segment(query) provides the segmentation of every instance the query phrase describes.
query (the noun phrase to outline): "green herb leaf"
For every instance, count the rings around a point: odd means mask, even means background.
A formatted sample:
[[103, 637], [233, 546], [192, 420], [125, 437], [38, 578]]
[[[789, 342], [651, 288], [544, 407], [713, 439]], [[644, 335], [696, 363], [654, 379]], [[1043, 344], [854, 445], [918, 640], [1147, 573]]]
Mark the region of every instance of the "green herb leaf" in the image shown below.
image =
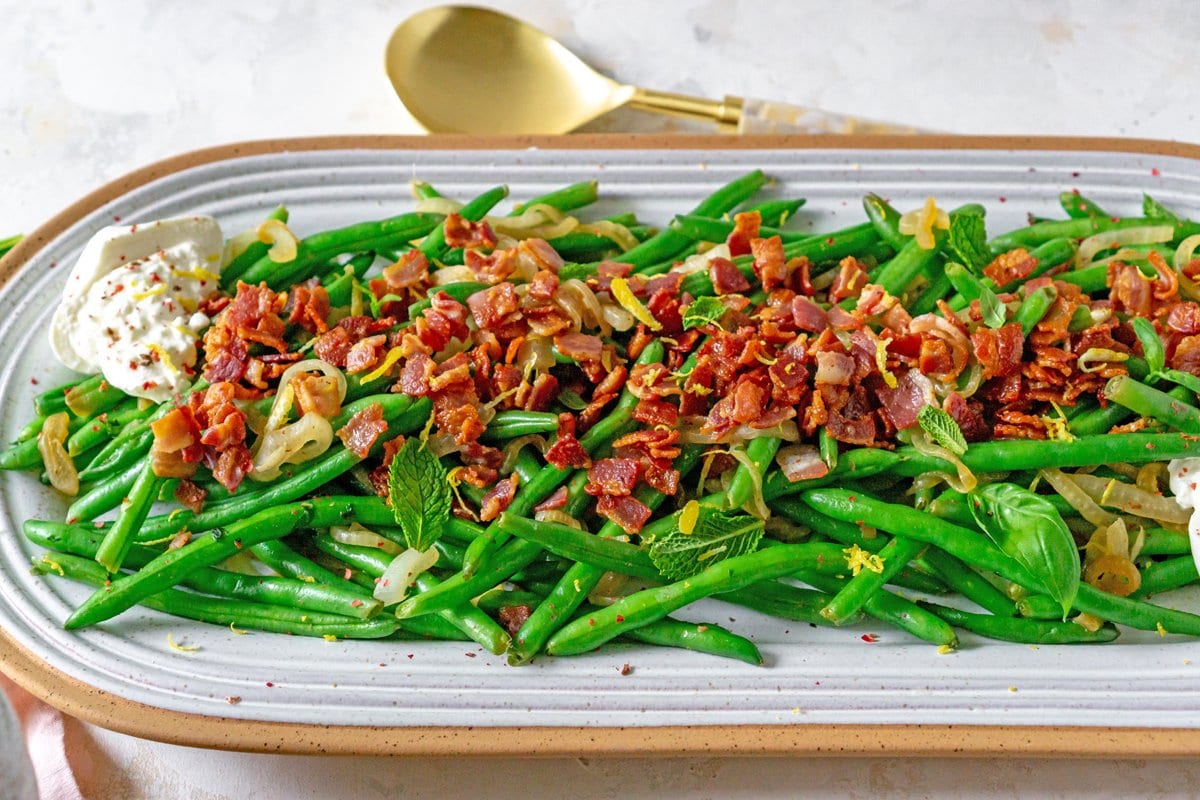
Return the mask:
[[692, 533], [685, 534], [676, 526], [671, 532], [655, 538], [649, 547], [650, 558], [664, 576], [673, 580], [680, 580], [693, 576], [717, 562], [753, 551], [764, 533], [764, 521], [748, 515], [732, 513], [701, 506]]
[[1050, 595], [1061, 605], [1065, 618], [1074, 601], [1079, 585], [1081, 567], [1078, 549], [1068, 527], [1052, 504], [1045, 498], [1020, 486], [1009, 483], [987, 484], [969, 495], [971, 510], [978, 525], [1001, 550], [1023, 566], [1042, 583]]
[[703, 296], [694, 299], [684, 311], [682, 316], [683, 326], [685, 330], [716, 322], [726, 313], [727, 307], [717, 297]]
[[575, 391], [568, 389], [562, 389], [558, 394], [557, 401], [567, 409], [573, 411], [582, 411], [587, 407], [588, 403]]
[[1191, 374], [1183, 371], [1172, 369], [1164, 369], [1155, 373], [1151, 373], [1151, 377], [1157, 377], [1182, 386], [1200, 395], [1200, 377]]
[[1143, 193], [1143, 214], [1146, 218], [1168, 221], [1172, 223], [1176, 223], [1180, 222], [1179, 216], [1148, 195]]
[[392, 460], [389, 470], [389, 499], [393, 514], [408, 547], [424, 552], [440, 538], [449, 520], [451, 511], [451, 492], [446, 472], [439, 461], [417, 436], [408, 438]]
[[1003, 326], [1007, 320], [1007, 308], [990, 288], [982, 284], [979, 300], [984, 323], [990, 328], [997, 329]]
[[1161, 372], [1165, 365], [1165, 352], [1162, 342], [1155, 330], [1154, 326], [1148, 319], [1141, 317], [1133, 317], [1130, 322], [1134, 332], [1142, 346], [1143, 352], [1149, 371], [1152, 375]]
[[978, 275], [991, 262], [992, 257], [988, 248], [985, 222], [982, 215], [971, 213], [957, 213], [950, 216], [950, 226], [947, 237], [947, 247], [970, 271]]
[[940, 446], [960, 456], [966, 452], [968, 446], [960, 427], [950, 414], [933, 405], [925, 405], [918, 413], [917, 421], [921, 428]]

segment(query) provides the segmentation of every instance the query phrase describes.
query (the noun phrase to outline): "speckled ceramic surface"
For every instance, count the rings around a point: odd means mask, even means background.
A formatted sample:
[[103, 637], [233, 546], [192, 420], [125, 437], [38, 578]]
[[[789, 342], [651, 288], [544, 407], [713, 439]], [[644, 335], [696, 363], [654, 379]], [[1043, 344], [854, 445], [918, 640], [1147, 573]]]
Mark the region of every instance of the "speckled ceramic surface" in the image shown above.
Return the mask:
[[[34, 549], [19, 536], [20, 521], [31, 516], [61, 517], [63, 505], [29, 474], [0, 475], [0, 625], [14, 642], [58, 674], [121, 699], [164, 711], [267, 723], [366, 726], [564, 726], [568, 727], [890, 725], [1118, 726], [1187, 728], [1200, 711], [1200, 642], [1127, 631], [1116, 644], [1094, 647], [1024, 647], [965, 639], [961, 651], [947, 656], [891, 630], [869, 626], [831, 631], [769, 619], [713, 602], [688, 609], [681, 617], [719, 622], [756, 639], [768, 662], [760, 668], [645, 647], [615, 647], [581, 658], [542, 661], [519, 669], [466, 644], [328, 642], [259, 634], [245, 636], [136, 609], [95, 630], [66, 634], [58, 625], [88, 591], [73, 584], [30, 577], [26, 568]], [[986, 203], [993, 232], [1021, 225], [1027, 213], [1054, 213], [1057, 192], [1077, 186], [1114, 212], [1133, 212], [1144, 189], [1187, 215], [1200, 214], [1200, 163], [1188, 158], [1143, 152], [981, 149], [789, 149], [711, 149], [693, 139], [690, 149], [569, 149], [435, 150], [348, 141], [346, 149], [279, 152], [216, 160], [135, 185], [72, 223], [39, 248], [37, 240], [13, 255], [28, 260], [0, 294], [0, 345], [8, 355], [0, 377], [0, 435], [10, 439], [26, 419], [32, 394], [67, 377], [54, 363], [45, 340], [45, 323], [69, 266], [92, 231], [116, 218], [129, 223], [188, 212], [213, 213], [231, 234], [258, 222], [266, 209], [283, 202], [292, 210], [292, 227], [302, 234], [359, 220], [388, 216], [411, 206], [407, 185], [413, 176], [432, 182], [450, 196], [469, 196], [504, 181], [518, 200], [583, 177], [600, 179], [603, 199], [596, 212], [637, 211], [642, 218], [663, 223], [736, 174], [759, 166], [778, 179], [772, 193], [810, 198], [795, 224], [830, 229], [861, 222], [860, 197], [877, 190], [905, 209], [932, 193], [946, 206], [974, 200]], [[167, 634], [199, 650], [183, 654], [167, 647]], [[1200, 607], [1200, 597], [1169, 598], [1188, 607]], [[879, 635], [875, 644], [861, 640], [868, 631]]]

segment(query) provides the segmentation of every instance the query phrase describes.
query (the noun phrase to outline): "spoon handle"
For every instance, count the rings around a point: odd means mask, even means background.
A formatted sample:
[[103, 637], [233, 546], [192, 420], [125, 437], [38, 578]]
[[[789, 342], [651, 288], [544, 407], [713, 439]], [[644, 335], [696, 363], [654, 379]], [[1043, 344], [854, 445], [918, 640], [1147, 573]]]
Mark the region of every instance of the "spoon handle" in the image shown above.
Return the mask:
[[726, 97], [724, 103], [728, 107], [741, 106], [741, 114], [737, 129], [739, 134], [912, 134], [927, 132], [914, 127], [865, 119], [828, 111], [763, 100], [747, 98]]

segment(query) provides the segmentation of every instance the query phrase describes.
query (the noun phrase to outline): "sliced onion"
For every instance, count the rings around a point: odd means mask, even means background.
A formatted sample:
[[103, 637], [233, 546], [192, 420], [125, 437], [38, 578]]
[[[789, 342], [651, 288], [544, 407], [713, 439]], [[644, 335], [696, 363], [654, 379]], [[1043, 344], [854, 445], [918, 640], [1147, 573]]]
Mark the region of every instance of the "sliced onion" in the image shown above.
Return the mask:
[[524, 376], [547, 371], [556, 364], [551, 340], [542, 336], [531, 334], [522, 343], [519, 347], [515, 364]]
[[580, 226], [578, 219], [564, 214], [561, 210], [545, 204], [534, 204], [525, 208], [520, 215], [508, 217], [487, 216], [486, 221], [495, 232], [507, 235], [519, 239], [532, 238], [553, 239], [571, 232]]
[[397, 555], [402, 552], [403, 548], [394, 542], [367, 528], [358, 523], [353, 523], [349, 526], [334, 526], [329, 529], [331, 538], [341, 543], [351, 545], [376, 548], [392, 555]]
[[79, 490], [79, 480], [78, 473], [64, 445], [69, 435], [69, 418], [67, 412], [58, 412], [47, 417], [37, 439], [37, 444], [51, 484], [57, 490], [71, 496], [77, 495]]
[[499, 470], [500, 474], [505, 475], [511, 473], [521, 450], [526, 446], [532, 444], [536, 446], [540, 453], [544, 453], [547, 447], [547, 442], [544, 436], [537, 434], [530, 434], [517, 437], [508, 442], [504, 448], [504, 458]]
[[627, 311], [616, 304], [608, 303], [601, 303], [602, 317], [603, 321], [614, 330], [620, 332], [624, 332], [633, 328], [636, 322], [633, 316]]
[[256, 576], [262, 576], [258, 564], [261, 562], [256, 562], [249, 550], [242, 550], [220, 563], [219, 568], [226, 571], [245, 575]]
[[426, 446], [430, 453], [436, 457], [440, 458], [448, 454], [460, 452], [462, 446], [456, 442], [453, 435], [448, 433], [442, 433], [429, 436], [426, 442]]
[[[955, 389], [965, 400], [971, 397], [978, 391], [983, 382], [983, 372], [982, 365], [977, 362], [972, 362], [968, 369], [966, 383], [960, 388]], [[918, 375], [927, 379], [927, 377], [917, 371], [914, 371], [909, 374]], [[930, 381], [931, 389], [933, 385]]]
[[562, 282], [555, 294], [555, 304], [579, 324], [578, 331], [587, 328], [599, 328], [606, 336], [609, 332], [600, 303], [592, 289], [581, 280], [572, 278]]
[[578, 519], [560, 509], [543, 509], [535, 512], [534, 516], [535, 520], [557, 523], [566, 526], [579, 530], [583, 530], [583, 526]]
[[421, 199], [415, 206], [415, 211], [421, 213], [439, 214], [445, 216], [461, 211], [463, 204], [446, 197], [433, 197]]
[[1148, 462], [1138, 469], [1134, 478], [1135, 484], [1138, 488], [1151, 493], [1157, 494], [1161, 491], [1161, 487], [1167, 484], [1169, 480], [1169, 472], [1166, 464], [1162, 462]]
[[685, 274], [708, 271], [711, 261], [715, 258], [721, 258], [732, 259], [731, 252], [727, 243], [722, 242], [705, 251], [689, 256], [670, 270], [674, 273]]
[[626, 226], [607, 220], [602, 220], [582, 225], [577, 228], [578, 232], [594, 233], [609, 239], [616, 243], [624, 251], [630, 250], [639, 245], [638, 240], [629, 230]]
[[1127, 261], [1131, 259], [1136, 259], [1143, 258], [1145, 254], [1137, 250], [1130, 248], [1120, 248], [1116, 253], [1101, 259], [1097, 259], [1092, 261], [1089, 266], [1095, 267], [1118, 261]]
[[280, 220], [271, 218], [266, 220], [258, 226], [255, 232], [260, 242], [272, 244], [266, 255], [273, 263], [285, 263], [293, 261], [297, 256], [298, 252], [299, 240], [286, 224]]
[[1080, 370], [1086, 373], [1098, 372], [1107, 364], [1114, 362], [1120, 363], [1128, 360], [1129, 354], [1104, 348], [1092, 347], [1077, 358], [1077, 365]]
[[1094, 257], [1097, 253], [1120, 244], [1150, 244], [1170, 241], [1174, 235], [1174, 227], [1170, 225], [1154, 225], [1099, 232], [1083, 240], [1076, 255], [1076, 268], [1079, 269], [1091, 265]]
[[1193, 258], [1196, 250], [1200, 245], [1200, 234], [1196, 234], [1184, 238], [1176, 249], [1174, 255], [1172, 264], [1176, 272], [1182, 273], [1183, 268], [1189, 264]]
[[257, 231], [253, 230], [246, 230], [236, 235], [227, 241], [223, 252], [222, 263], [222, 267], [226, 266], [244, 252], [248, 246], [258, 241]]
[[696, 444], [736, 443], [764, 437], [778, 438], [784, 441], [791, 442], [799, 441], [800, 437], [799, 429], [795, 420], [785, 420], [770, 428], [764, 429], [755, 428], [746, 424], [742, 424], [719, 437], [714, 433], [700, 430], [705, 421], [703, 417], [680, 424], [680, 442]]
[[751, 497], [748, 503], [748, 512], [760, 519], [765, 520], [772, 515], [765, 501], [762, 485], [763, 477], [758, 468], [744, 450], [740, 448], [732, 448], [727, 452], [745, 468], [750, 477], [753, 489]]
[[611, 605], [629, 595], [654, 585], [644, 579], [634, 577], [614, 572], [606, 572], [598, 581], [587, 599], [594, 605], [603, 607]]
[[1040, 474], [1064, 500], [1068, 502], [1081, 516], [1094, 526], [1106, 528], [1118, 520], [1118, 516], [1101, 508], [1075, 481], [1080, 475], [1070, 476], [1057, 469], [1042, 469]]
[[328, 420], [316, 413], [307, 413], [296, 422], [264, 434], [256, 445], [250, 477], [263, 481], [272, 480], [280, 474], [279, 467], [286, 463], [299, 464], [312, 459], [325, 452], [332, 443], [334, 433]]
[[1114, 479], [1110, 480], [1090, 475], [1073, 475], [1072, 479], [1090, 498], [1101, 505], [1116, 508], [1131, 515], [1163, 522], [1186, 524], [1190, 518], [1190, 511], [1180, 506], [1174, 499], [1151, 493], [1135, 486]]
[[1106, 593], [1121, 597], [1126, 597], [1132, 594], [1140, 587], [1141, 577], [1137, 566], [1129, 559], [1119, 555], [1111, 554], [1102, 556], [1088, 563], [1082, 574], [1084, 582]]
[[924, 455], [936, 457], [951, 463], [956, 469], [956, 475], [936, 471], [931, 474], [941, 477], [946, 483], [957, 491], [964, 493], [970, 493], [978, 484], [977, 478], [965, 464], [951, 451], [932, 442], [924, 432], [920, 431], [912, 437], [912, 447]]
[[346, 377], [340, 369], [320, 359], [313, 358], [297, 362], [288, 367], [281, 376], [273, 402], [264, 427], [267, 432], [275, 430], [282, 426], [291, 410], [294, 399], [294, 392], [290, 386], [292, 379], [300, 374], [308, 372], [319, 372], [334, 379], [338, 386], [339, 404], [344, 402], [348, 388]]
[[425, 551], [420, 551], [410, 548], [405, 550], [393, 559], [375, 586], [373, 596], [386, 606], [401, 602], [407, 595], [408, 591], [419, 575], [433, 567], [438, 559], [438, 551], [432, 547]]
[[469, 266], [461, 265], [443, 267], [434, 271], [431, 276], [432, 285], [445, 285], [454, 283], [475, 281], [477, 277], [475, 273]]

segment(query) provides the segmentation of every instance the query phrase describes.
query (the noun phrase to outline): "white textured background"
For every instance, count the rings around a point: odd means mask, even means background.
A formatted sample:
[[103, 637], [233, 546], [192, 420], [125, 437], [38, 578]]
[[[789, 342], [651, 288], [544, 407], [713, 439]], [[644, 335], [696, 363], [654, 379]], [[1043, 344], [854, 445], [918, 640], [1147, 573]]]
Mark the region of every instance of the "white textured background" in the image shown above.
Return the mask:
[[[606, 72], [640, 85], [716, 97], [728, 93], [820, 106], [956, 133], [1112, 135], [1200, 141], [1200, 2], [1020, 2], [905, 0], [890, 3], [711, 0], [678, 2], [516, 0], [489, 4], [534, 22]], [[390, 29], [426, 2], [284, 2], [280, 0], [65, 2], [0, 1], [0, 235], [30, 229], [86, 191], [151, 161], [190, 149], [242, 139], [341, 133], [409, 133], [418, 130], [393, 95], [380, 63]], [[835, 761], [722, 759], [491, 761], [272, 757], [209, 752], [154, 744], [75, 724], [70, 729], [78, 757], [92, 760], [98, 780], [88, 788], [95, 798], [263, 798], [638, 797], [1139, 797], [1196, 796], [1200, 766], [1193, 762], [1098, 762], [869, 760]], [[624, 111], [591, 125], [594, 130], [663, 130], [674, 126], [652, 117]]]

